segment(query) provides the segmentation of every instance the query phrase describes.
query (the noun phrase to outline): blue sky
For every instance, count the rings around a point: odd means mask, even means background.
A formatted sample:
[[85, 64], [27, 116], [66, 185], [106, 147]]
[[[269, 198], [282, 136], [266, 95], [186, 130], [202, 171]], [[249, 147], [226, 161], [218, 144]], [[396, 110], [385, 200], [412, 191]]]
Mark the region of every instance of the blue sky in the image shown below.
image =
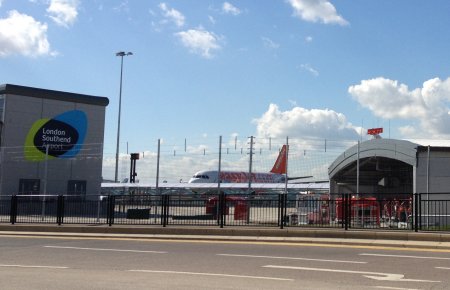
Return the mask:
[[385, 127], [384, 137], [395, 138], [450, 139], [450, 56], [450, 16], [450, 1], [386, 0], [348, 1], [341, 0], [201, 1], [74, 0], [0, 0], [0, 82], [108, 97], [111, 101], [106, 113], [105, 154], [114, 154], [117, 124], [120, 66], [120, 58], [114, 55], [119, 51], [131, 51], [135, 55], [124, 58], [121, 149], [127, 141], [131, 151], [144, 151], [155, 145], [157, 139], [175, 140], [241, 136], [255, 136], [279, 138], [320, 138], [357, 140], [359, 134], [373, 127]]

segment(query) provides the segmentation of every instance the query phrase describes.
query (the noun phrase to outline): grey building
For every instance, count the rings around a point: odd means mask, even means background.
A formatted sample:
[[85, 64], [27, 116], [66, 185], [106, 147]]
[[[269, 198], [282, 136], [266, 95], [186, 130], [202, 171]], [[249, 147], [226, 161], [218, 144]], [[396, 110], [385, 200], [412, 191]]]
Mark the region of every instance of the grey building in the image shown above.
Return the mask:
[[51, 90], [7, 84], [0, 86], [0, 195], [25, 194], [94, 194], [100, 193], [104, 133], [105, 109], [109, 102], [108, 98]]
[[428, 225], [433, 224], [450, 225], [450, 217], [447, 211], [450, 198], [450, 147], [434, 144], [434, 146], [415, 143], [403, 140], [383, 139], [373, 139], [351, 147], [341, 154], [329, 167], [330, 193], [368, 193], [372, 195], [383, 194], [391, 195], [420, 193], [421, 204], [421, 222]]
[[386, 139], [373, 139], [351, 147], [341, 154], [329, 167], [330, 191], [338, 193], [354, 193], [358, 192], [365, 193], [450, 193], [450, 147], [423, 145], [404, 140]]

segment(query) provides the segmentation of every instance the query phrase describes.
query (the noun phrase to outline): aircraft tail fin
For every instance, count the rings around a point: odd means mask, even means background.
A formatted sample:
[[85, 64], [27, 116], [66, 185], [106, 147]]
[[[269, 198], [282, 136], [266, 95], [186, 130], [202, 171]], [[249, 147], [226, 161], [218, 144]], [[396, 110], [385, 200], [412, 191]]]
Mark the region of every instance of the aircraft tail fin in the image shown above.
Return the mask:
[[286, 166], [287, 158], [286, 158], [288, 146], [287, 145], [283, 145], [283, 146], [273, 167], [271, 171], [270, 170], [271, 173], [282, 174], [286, 174]]

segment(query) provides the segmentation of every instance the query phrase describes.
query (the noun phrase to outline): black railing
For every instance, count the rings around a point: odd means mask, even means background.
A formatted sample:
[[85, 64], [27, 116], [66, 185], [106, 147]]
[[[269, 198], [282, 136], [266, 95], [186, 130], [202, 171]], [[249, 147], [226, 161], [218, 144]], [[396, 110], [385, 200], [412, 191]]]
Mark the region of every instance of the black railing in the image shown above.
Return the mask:
[[148, 195], [110, 195], [104, 196], [48, 195], [44, 196], [28, 195], [0, 196], [0, 223], [12, 223], [83, 224], [159, 225], [164, 227], [173, 225], [220, 226], [218, 227], [233, 226], [296, 227], [310, 227], [354, 229], [387, 229], [425, 231], [450, 231], [450, 194], [391, 194], [387, 195], [347, 194], [296, 195], [286, 194], [229, 195], [222, 192], [221, 194], [203, 195], [182, 195], [178, 194]]

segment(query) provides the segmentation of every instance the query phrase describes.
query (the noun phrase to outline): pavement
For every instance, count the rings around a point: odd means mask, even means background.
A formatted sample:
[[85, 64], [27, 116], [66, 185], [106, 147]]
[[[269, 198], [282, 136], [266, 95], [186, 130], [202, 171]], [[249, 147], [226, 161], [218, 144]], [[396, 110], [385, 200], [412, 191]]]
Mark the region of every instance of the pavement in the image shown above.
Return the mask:
[[19, 236], [62, 237], [95, 238], [155, 239], [176, 240], [194, 240], [240, 242], [302, 243], [343, 245], [427, 249], [450, 251], [450, 232], [415, 232], [408, 230], [349, 230], [330, 228], [319, 228], [287, 227], [283, 229], [277, 228], [236, 226], [223, 228], [202, 226], [169, 226], [165, 227], [144, 225], [114, 225], [110, 227], [106, 225], [76, 225], [28, 224], [0, 224], [0, 235]]

